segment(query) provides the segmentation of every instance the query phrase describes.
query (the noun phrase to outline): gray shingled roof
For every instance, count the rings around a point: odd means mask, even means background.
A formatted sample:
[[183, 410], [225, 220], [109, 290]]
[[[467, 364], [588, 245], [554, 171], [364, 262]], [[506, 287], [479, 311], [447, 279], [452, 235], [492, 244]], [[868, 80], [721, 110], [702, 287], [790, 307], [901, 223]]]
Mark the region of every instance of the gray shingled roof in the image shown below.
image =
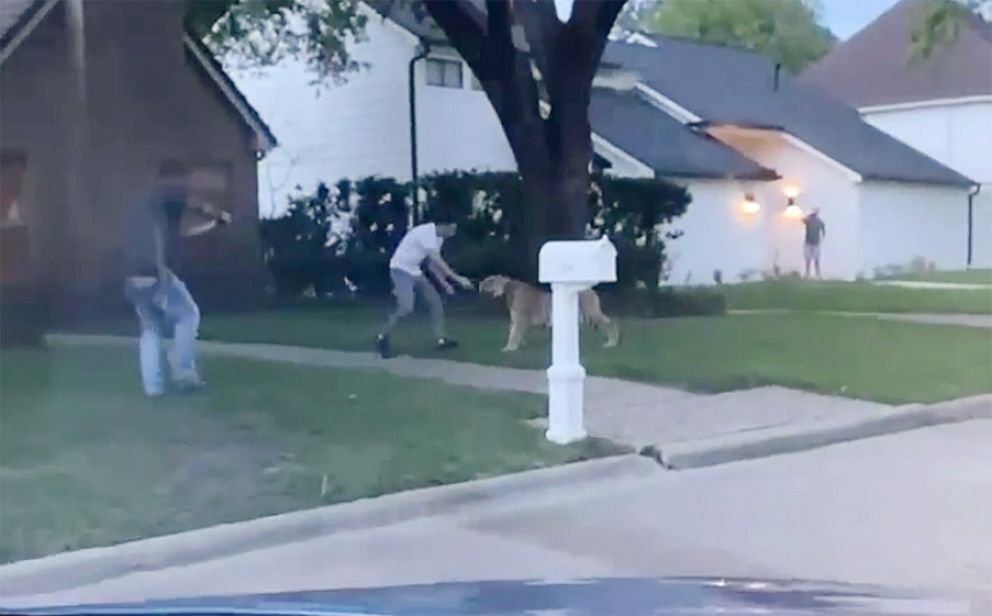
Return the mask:
[[743, 49], [702, 44], [668, 37], [653, 37], [658, 46], [652, 47], [615, 42], [607, 45], [606, 58], [638, 73], [641, 82], [699, 116], [704, 123], [780, 129], [798, 138], [824, 154], [868, 179], [968, 186], [975, 182], [866, 123], [855, 109], [821, 95], [815, 90], [797, 83], [787, 71], [782, 71], [778, 89], [773, 84], [774, 68], [771, 62], [756, 54]]
[[960, 25], [956, 39], [936, 48], [929, 58], [910, 61], [910, 36], [921, 16], [936, 3], [932, 0], [903, 0], [803, 72], [799, 80], [842, 102], [858, 107], [992, 94], [992, 25], [971, 13]]
[[593, 93], [589, 110], [591, 124], [595, 133], [655, 170], [657, 174], [670, 176], [751, 179], [776, 179], [776, 173], [763, 167], [708, 135], [697, 132], [660, 111], [633, 92], [624, 92], [596, 88]]

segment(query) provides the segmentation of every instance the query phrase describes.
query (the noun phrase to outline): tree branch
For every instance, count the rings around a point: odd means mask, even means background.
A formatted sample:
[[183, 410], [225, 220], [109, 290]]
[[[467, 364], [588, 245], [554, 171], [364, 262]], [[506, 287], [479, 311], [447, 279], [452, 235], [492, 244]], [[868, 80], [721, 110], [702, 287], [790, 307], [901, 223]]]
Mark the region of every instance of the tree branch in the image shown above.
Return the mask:
[[[544, 131], [538, 107], [537, 87], [530, 70], [528, 57], [513, 46], [511, 30], [512, 24], [508, 1], [493, 0], [487, 1], [487, 15], [483, 16], [469, 0], [422, 0], [430, 15], [446, 34], [449, 42], [461, 55], [478, 77], [499, 118], [518, 163], [524, 165], [544, 154], [543, 150], [539, 153], [533, 150], [533, 139]], [[480, 23], [485, 20], [485, 29]]]
[[569, 23], [579, 26], [582, 31], [593, 34], [595, 38], [591, 58], [593, 66], [598, 66], [607, 42], [609, 35], [627, 0], [581, 0], [575, 2], [572, 18]]
[[549, 53], [549, 41], [553, 41], [561, 29], [561, 24], [558, 20], [552, 2], [545, 0], [530, 2], [514, 2], [514, 12], [525, 33], [531, 54], [538, 69], [546, 80], [550, 62]]
[[483, 25], [479, 19], [479, 12], [470, 0], [423, 0], [424, 5], [431, 17], [444, 32], [450, 42], [471, 65], [472, 58], [478, 58], [480, 50], [488, 33], [484, 30]]

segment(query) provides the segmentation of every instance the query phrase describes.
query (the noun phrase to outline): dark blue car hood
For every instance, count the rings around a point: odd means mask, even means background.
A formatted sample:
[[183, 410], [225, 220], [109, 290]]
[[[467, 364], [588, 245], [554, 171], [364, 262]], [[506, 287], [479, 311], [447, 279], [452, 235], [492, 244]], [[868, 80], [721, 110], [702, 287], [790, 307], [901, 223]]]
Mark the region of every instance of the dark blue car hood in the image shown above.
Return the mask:
[[926, 593], [872, 586], [799, 581], [780, 581], [716, 578], [615, 578], [561, 581], [517, 581], [465, 582], [356, 589], [151, 601], [142, 603], [30, 609], [16, 612], [26, 614], [158, 615], [165, 614], [202, 615], [310, 615], [478, 616], [496, 614], [531, 614], [544, 616], [637, 615], [732, 615], [757, 614], [794, 615], [919, 615], [936, 616], [973, 614], [973, 607], [967, 600]]

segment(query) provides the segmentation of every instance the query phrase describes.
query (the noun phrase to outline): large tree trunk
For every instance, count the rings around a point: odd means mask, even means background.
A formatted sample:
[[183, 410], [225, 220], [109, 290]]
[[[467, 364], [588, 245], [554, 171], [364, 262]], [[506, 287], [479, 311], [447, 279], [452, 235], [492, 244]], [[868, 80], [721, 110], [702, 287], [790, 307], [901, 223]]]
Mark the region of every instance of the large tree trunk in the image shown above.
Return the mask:
[[526, 165], [517, 163], [522, 180], [523, 202], [523, 261], [517, 267], [517, 274], [531, 282], [537, 282], [538, 254], [541, 246], [548, 240], [583, 239], [588, 221], [589, 174], [587, 165]]
[[[486, 0], [484, 13], [472, 0], [424, 0], [428, 11], [478, 77], [499, 118], [515, 158], [523, 183], [523, 236], [515, 245], [519, 259], [516, 274], [530, 281], [537, 281], [539, 247], [549, 239], [582, 239], [588, 220], [589, 168], [592, 156], [591, 133], [588, 114], [593, 79], [611, 28], [625, 0], [582, 0], [576, 3], [569, 23], [559, 23], [551, 0], [529, 1]], [[514, 38], [514, 25], [522, 26], [530, 49], [526, 53]], [[549, 113], [542, 118], [541, 105], [547, 105]], [[535, 67], [541, 76], [535, 79]]]

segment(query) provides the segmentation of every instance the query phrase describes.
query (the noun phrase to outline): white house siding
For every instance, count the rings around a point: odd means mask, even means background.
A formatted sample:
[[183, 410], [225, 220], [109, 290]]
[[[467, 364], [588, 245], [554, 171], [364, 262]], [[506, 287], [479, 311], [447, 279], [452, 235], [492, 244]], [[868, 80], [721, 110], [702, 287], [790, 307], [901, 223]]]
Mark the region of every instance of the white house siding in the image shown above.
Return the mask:
[[[231, 70], [238, 86], [272, 128], [281, 143], [261, 164], [259, 182], [260, 202], [263, 215], [280, 212], [297, 187], [311, 193], [319, 181], [332, 182], [342, 178], [359, 178], [374, 175], [409, 181], [411, 174], [408, 73], [409, 60], [417, 53], [418, 39], [397, 25], [370, 12], [364, 39], [349, 46], [353, 59], [368, 66], [345, 76], [345, 82], [313, 85], [314, 76], [303, 63], [288, 59], [261, 72]], [[424, 60], [416, 64], [419, 173], [458, 169], [515, 170], [515, 163], [492, 106], [483, 92], [473, 89], [470, 68], [462, 62], [463, 88], [457, 89], [426, 85]], [[457, 58], [453, 53], [437, 50], [430, 57]]]
[[788, 202], [783, 192], [786, 186], [795, 186], [801, 191], [796, 201], [805, 213], [818, 208], [827, 227], [827, 236], [823, 245], [822, 272], [824, 277], [850, 279], [855, 277], [860, 270], [859, 250], [860, 230], [856, 176], [779, 131], [718, 128], [712, 131], [717, 138], [768, 168], [775, 170], [783, 179], [774, 182], [756, 183], [749, 187], [761, 205], [766, 228], [770, 256], [767, 270], [777, 266], [782, 272], [803, 271], [803, 225], [801, 220], [783, 215]]
[[[420, 173], [457, 170], [502, 171], [516, 170], [516, 163], [494, 109], [483, 91], [472, 88], [472, 74], [468, 65], [460, 61], [454, 51], [433, 51], [430, 57], [456, 60], [462, 63], [463, 87], [459, 89], [427, 85], [424, 60], [416, 64], [416, 76], [418, 151], [418, 168]], [[409, 162], [405, 172], [396, 176], [409, 179]], [[404, 134], [404, 145], [409, 143], [409, 132]]]
[[672, 179], [687, 188], [692, 196], [692, 201], [685, 214], [670, 225], [668, 229], [682, 231], [682, 236], [673, 240], [666, 240], [666, 265], [669, 269], [667, 283], [675, 285], [714, 284], [714, 272], [720, 270], [724, 282], [737, 282], [746, 277], [755, 278], [770, 267], [772, 256], [769, 246], [768, 210], [764, 209], [755, 214], [746, 214], [740, 208], [744, 191], [738, 183], [724, 180], [686, 180]]
[[[714, 273], [719, 270], [724, 282], [739, 281], [743, 275], [757, 276], [760, 272], [770, 268], [771, 258], [764, 210], [756, 214], [743, 214], [740, 206], [746, 192], [744, 184], [732, 180], [668, 178], [668, 180], [686, 188], [692, 199], [686, 213], [665, 227], [665, 231], [681, 231], [681, 237], [665, 241], [667, 278], [663, 283], [673, 285], [707, 285], [715, 283]], [[651, 169], [598, 136], [593, 136], [594, 151], [610, 163], [608, 174], [619, 177], [643, 178], [656, 176]], [[755, 187], [748, 185], [750, 191]]]
[[982, 184], [982, 191], [974, 198], [973, 213], [973, 252], [972, 267], [981, 268], [992, 268], [992, 183]]
[[896, 105], [862, 109], [865, 120], [887, 133], [980, 183], [982, 187], [974, 206], [974, 252], [973, 265], [977, 267], [992, 267], [992, 96], [944, 101], [927, 101], [915, 104]]
[[881, 130], [967, 176], [981, 183], [992, 183], [992, 103], [992, 96], [948, 102], [944, 104], [924, 103], [916, 105], [897, 105], [864, 109], [862, 113], [864, 119]]
[[314, 76], [302, 63], [288, 59], [263, 71], [232, 71], [236, 83], [280, 140], [280, 145], [263, 160], [259, 172], [260, 207], [263, 215], [277, 213], [285, 207], [287, 197], [299, 186], [303, 191], [312, 192], [318, 182], [375, 175], [400, 177], [409, 176], [409, 131], [407, 95], [407, 62], [414, 52], [416, 40], [397, 26], [373, 16], [366, 27], [367, 40], [350, 45], [355, 60], [370, 64], [369, 68], [347, 74], [345, 83], [313, 85]]
[[915, 259], [922, 259], [935, 264], [938, 269], [962, 269], [965, 265], [967, 224], [966, 189], [911, 184], [867, 182], [859, 186], [861, 218], [860, 226], [862, 271], [870, 276], [875, 268], [894, 265], [907, 266]]

